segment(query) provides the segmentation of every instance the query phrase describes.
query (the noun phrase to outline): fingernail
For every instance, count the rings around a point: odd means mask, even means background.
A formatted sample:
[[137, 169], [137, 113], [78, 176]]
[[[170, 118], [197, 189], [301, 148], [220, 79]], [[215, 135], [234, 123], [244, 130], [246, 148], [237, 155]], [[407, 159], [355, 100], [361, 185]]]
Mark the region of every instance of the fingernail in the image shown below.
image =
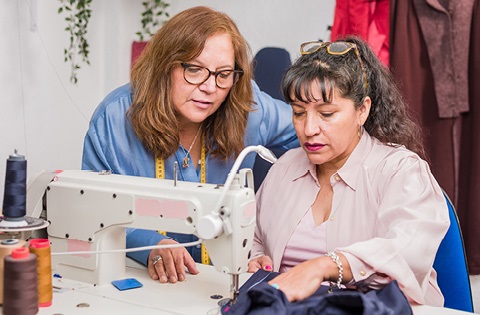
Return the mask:
[[162, 283], [166, 283], [168, 280], [166, 276], [161, 276], [160, 279], [161, 284]]
[[170, 282], [173, 283], [177, 281], [177, 278], [175, 276], [171, 276], [170, 278]]
[[181, 274], [178, 276], [178, 280], [182, 282], [185, 280], [185, 276]]
[[268, 265], [264, 267], [266, 270], [270, 270], [273, 268], [269, 265]]

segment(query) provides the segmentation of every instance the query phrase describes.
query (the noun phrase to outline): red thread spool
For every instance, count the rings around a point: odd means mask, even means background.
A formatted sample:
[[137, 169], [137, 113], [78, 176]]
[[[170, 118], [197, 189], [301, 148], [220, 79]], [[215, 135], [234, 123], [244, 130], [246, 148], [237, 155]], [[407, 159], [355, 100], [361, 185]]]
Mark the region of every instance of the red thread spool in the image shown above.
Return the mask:
[[23, 247], [12, 250], [12, 253], [4, 258], [4, 290], [3, 315], [33, 315], [38, 313], [38, 300], [37, 267], [37, 260], [36, 255], [29, 252], [29, 249]]
[[38, 286], [38, 299], [40, 307], [47, 307], [52, 305], [53, 292], [52, 285], [51, 253], [50, 243], [48, 239], [32, 239], [29, 243], [29, 251], [37, 256], [37, 264]]

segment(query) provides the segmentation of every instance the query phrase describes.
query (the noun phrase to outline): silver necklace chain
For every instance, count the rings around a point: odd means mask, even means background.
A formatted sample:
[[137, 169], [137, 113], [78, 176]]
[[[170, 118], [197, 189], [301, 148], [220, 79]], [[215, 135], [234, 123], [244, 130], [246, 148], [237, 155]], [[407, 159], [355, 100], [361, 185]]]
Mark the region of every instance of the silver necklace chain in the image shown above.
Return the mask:
[[187, 168], [189, 167], [189, 163], [190, 157], [189, 159], [191, 149], [192, 149], [200, 133], [201, 127], [201, 123], [196, 134], [187, 152], [183, 146], [182, 145], [182, 149], [185, 153], [185, 156], [182, 162], [182, 168]]

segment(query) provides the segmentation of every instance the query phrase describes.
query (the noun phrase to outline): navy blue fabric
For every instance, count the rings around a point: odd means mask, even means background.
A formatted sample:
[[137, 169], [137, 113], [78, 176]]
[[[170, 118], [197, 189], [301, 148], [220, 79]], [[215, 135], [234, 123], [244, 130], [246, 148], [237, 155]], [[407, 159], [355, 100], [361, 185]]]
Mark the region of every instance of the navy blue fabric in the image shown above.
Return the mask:
[[289, 303], [282, 291], [276, 289], [268, 284], [268, 281], [276, 277], [279, 273], [269, 273], [260, 269], [241, 287], [237, 301], [233, 306], [228, 304], [223, 306], [221, 310], [223, 315], [235, 315], [239, 314], [264, 315], [272, 314], [277, 315], [304, 315], [311, 314], [334, 315], [366, 314], [371, 315], [392, 315], [396, 314], [407, 315], [413, 314], [410, 306], [405, 296], [400, 290], [396, 281], [393, 281], [383, 289], [379, 290], [374, 290], [364, 293], [353, 290], [335, 290], [332, 294], [327, 293], [328, 287], [322, 286], [310, 297], [302, 301]]

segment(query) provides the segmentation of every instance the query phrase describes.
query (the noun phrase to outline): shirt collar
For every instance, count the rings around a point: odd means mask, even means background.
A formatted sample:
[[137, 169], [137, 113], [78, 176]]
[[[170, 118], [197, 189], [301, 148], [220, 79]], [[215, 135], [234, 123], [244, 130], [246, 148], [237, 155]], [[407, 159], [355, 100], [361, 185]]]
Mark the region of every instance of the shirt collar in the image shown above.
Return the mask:
[[301, 150], [301, 154], [293, 160], [296, 162], [296, 163], [295, 167], [292, 172], [292, 181], [294, 181], [298, 179], [308, 175], [309, 173], [317, 182], [316, 172], [316, 168], [314, 164], [310, 163], [309, 159], [305, 153], [303, 148], [299, 148], [295, 150]]
[[364, 162], [372, 148], [374, 144], [374, 139], [365, 131], [364, 131], [360, 140], [356, 147], [354, 149], [344, 165], [336, 172], [342, 179], [346, 184], [354, 190], [356, 190], [357, 179], [360, 173], [360, 170], [363, 166]]

